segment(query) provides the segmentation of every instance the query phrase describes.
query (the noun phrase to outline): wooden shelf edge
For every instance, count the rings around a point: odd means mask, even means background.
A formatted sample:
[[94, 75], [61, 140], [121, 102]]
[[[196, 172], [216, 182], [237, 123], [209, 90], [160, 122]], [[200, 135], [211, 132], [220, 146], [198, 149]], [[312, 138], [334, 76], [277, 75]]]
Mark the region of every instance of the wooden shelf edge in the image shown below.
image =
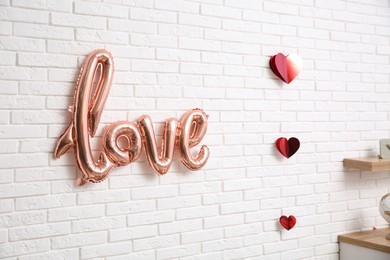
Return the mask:
[[390, 170], [390, 159], [380, 159], [377, 157], [364, 157], [360, 158], [345, 158], [343, 161], [343, 166], [346, 168], [352, 168], [367, 171], [379, 171]]
[[390, 233], [390, 228], [380, 228], [382, 229], [375, 230], [365, 231], [348, 234], [340, 235], [338, 237], [338, 241], [341, 242], [350, 244], [363, 247], [372, 249], [388, 253], [390, 253], [390, 241], [385, 238], [388, 233]]

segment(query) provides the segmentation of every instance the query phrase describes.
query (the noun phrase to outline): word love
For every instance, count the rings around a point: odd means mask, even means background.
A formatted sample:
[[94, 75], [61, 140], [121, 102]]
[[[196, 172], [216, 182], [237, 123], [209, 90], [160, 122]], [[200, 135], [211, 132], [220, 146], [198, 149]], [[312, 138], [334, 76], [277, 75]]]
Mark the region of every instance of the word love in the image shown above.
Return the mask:
[[[112, 84], [114, 69], [113, 58], [107, 50], [94, 50], [86, 59], [80, 71], [76, 86], [73, 105], [68, 109], [72, 114], [72, 119], [69, 126], [59, 138], [56, 146], [54, 155], [56, 159], [73, 147], [77, 165], [82, 174], [77, 183], [81, 186], [87, 182], [97, 183], [106, 179], [112, 170], [116, 167], [127, 165], [138, 159], [143, 146], [144, 147], [149, 165], [160, 175], [167, 173], [172, 163], [175, 145], [178, 146], [182, 162], [189, 170], [198, 170], [205, 165], [209, 157], [209, 150], [207, 146], [203, 145], [195, 156], [190, 149], [199, 144], [206, 133], [207, 127], [207, 116], [202, 109], [193, 109], [184, 114], [181, 119], [171, 118], [165, 120], [163, 135], [159, 152], [156, 143], [156, 138], [151, 118], [147, 115], [143, 115], [135, 122], [120, 121], [107, 126], [103, 137], [103, 148], [100, 152], [99, 159], [95, 161], [91, 151], [90, 138], [94, 137]], [[122, 146], [123, 140], [127, 145]]]

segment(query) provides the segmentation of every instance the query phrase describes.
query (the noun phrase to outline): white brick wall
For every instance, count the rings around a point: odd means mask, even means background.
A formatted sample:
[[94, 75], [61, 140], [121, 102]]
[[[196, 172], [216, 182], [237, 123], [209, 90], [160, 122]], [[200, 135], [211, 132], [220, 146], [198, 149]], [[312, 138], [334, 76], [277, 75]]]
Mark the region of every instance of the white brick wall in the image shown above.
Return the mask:
[[[96, 0], [74, 1], [52, 0], [0, 0], [0, 258], [15, 259], [243, 259], [338, 259], [337, 234], [386, 225], [377, 210], [378, 199], [390, 190], [390, 172], [373, 173], [342, 169], [342, 159], [346, 157], [373, 155], [378, 154], [378, 139], [390, 137], [389, 73], [390, 69], [390, 8], [388, 0], [340, 0], [328, 1], [314, 0], [276, 1], [244, 0]], [[106, 124], [119, 120], [134, 120], [144, 113], [151, 115], [155, 123], [171, 116], [179, 117], [188, 109], [201, 107], [210, 115], [208, 132], [203, 142], [211, 148], [211, 158], [200, 172], [189, 172], [176, 160], [167, 176], [157, 177], [147, 165], [144, 154], [136, 163], [114, 170], [106, 182], [75, 187], [76, 167], [72, 153], [54, 161], [53, 154], [55, 142], [70, 120], [67, 108], [71, 104], [79, 66], [87, 54], [96, 48], [105, 48], [113, 53], [115, 65], [114, 83], [103, 115], [98, 137]], [[269, 69], [269, 57], [278, 52], [301, 54], [305, 70], [289, 85], [282, 84]], [[289, 160], [282, 158], [274, 148], [275, 139], [296, 136], [301, 140], [301, 149]], [[288, 232], [279, 228], [278, 219], [283, 214], [297, 216], [298, 225]], [[101, 140], [96, 137], [92, 144], [98, 148]]]

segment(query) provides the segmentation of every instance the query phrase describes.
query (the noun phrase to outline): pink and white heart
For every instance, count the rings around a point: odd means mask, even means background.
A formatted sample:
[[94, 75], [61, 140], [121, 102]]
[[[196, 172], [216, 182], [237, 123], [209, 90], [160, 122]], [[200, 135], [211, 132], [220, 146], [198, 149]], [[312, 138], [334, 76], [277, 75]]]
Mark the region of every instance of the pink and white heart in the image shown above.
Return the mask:
[[294, 80], [298, 75], [302, 69], [303, 65], [303, 62], [301, 57], [297, 54], [290, 54], [286, 56], [281, 53], [279, 53], [271, 57], [270, 62], [270, 66], [275, 75], [288, 84]]

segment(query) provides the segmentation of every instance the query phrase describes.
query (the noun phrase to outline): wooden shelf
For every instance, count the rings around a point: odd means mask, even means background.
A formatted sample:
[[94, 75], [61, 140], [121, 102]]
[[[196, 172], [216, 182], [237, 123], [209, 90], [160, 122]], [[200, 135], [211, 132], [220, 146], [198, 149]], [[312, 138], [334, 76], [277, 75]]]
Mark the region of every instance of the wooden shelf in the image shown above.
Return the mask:
[[384, 228], [375, 230], [365, 231], [348, 234], [338, 236], [338, 241], [354, 245], [372, 249], [388, 253], [390, 253], [390, 240], [386, 239], [386, 235], [390, 233], [390, 227], [388, 228]]
[[377, 157], [363, 157], [361, 158], [348, 158], [344, 159], [343, 164], [344, 167], [349, 168], [353, 168], [368, 171], [377, 171], [390, 170], [390, 159], [380, 159]]

